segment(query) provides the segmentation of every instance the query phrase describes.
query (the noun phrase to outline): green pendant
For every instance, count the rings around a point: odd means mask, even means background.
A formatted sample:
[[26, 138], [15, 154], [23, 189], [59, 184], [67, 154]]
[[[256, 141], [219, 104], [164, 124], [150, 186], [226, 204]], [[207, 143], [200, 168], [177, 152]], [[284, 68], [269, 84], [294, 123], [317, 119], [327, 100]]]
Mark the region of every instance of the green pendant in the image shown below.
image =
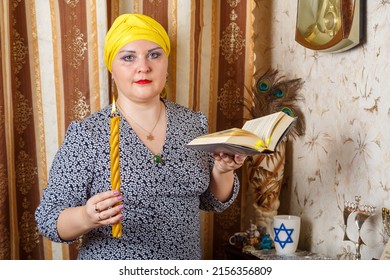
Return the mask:
[[154, 155], [153, 158], [153, 162], [157, 164], [164, 164], [164, 160], [162, 156], [158, 155]]

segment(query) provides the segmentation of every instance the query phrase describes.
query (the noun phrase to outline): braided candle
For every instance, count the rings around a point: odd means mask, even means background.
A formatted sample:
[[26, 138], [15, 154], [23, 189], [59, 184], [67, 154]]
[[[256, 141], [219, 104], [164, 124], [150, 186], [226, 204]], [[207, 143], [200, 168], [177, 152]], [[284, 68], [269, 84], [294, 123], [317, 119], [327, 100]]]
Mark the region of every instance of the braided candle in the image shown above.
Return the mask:
[[[120, 117], [115, 115], [116, 110], [115, 107], [115, 100], [113, 103], [113, 108], [111, 113], [110, 124], [110, 160], [111, 176], [111, 180], [112, 190], [118, 190], [120, 193], [120, 168], [119, 145], [119, 131]], [[120, 221], [116, 224], [112, 225], [112, 236], [118, 238], [122, 237], [122, 225]]]

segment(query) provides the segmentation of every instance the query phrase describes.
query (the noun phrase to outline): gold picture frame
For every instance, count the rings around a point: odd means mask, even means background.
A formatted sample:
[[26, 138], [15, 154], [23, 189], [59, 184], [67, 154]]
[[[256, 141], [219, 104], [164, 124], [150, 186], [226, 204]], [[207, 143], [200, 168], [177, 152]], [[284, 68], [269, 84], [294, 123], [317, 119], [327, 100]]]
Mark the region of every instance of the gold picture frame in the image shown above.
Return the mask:
[[360, 44], [363, 38], [364, 0], [298, 0], [297, 11], [296, 29], [295, 40], [301, 45], [309, 49], [333, 53], [345, 51], [350, 49]]

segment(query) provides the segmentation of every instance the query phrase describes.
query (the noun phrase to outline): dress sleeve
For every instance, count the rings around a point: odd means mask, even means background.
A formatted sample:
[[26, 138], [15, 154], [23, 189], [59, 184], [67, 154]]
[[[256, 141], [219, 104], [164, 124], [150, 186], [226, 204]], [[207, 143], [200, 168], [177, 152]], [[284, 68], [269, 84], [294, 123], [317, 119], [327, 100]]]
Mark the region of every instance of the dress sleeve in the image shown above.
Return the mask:
[[67, 130], [64, 141], [57, 153], [52, 164], [49, 175], [48, 183], [45, 189], [40, 203], [35, 212], [35, 217], [39, 232], [54, 242], [64, 242], [59, 236], [57, 230], [57, 220], [60, 213], [66, 208], [84, 205], [89, 195], [89, 191], [92, 181], [93, 167], [92, 163], [95, 156], [92, 148], [91, 139], [91, 135], [82, 123], [72, 122]]
[[203, 210], [208, 211], [221, 212], [225, 210], [234, 202], [238, 195], [240, 187], [240, 185], [238, 177], [236, 173], [234, 173], [234, 183], [233, 192], [231, 197], [228, 201], [224, 202], [222, 202], [215, 197], [212, 192], [208, 189], [201, 195], [200, 199], [201, 205], [200, 209]]
[[[227, 202], [222, 202], [214, 196], [212, 192], [207, 188], [205, 192], [201, 194], [200, 199], [200, 209], [203, 210], [208, 211], [221, 212], [228, 208], [234, 201], [237, 197], [239, 192], [240, 187], [240, 183], [237, 175], [234, 171], [234, 181], [233, 192], [231, 197]], [[207, 119], [205, 115], [202, 114], [200, 115], [203, 132], [203, 134], [208, 133], [208, 123]], [[208, 158], [209, 164], [210, 175], [211, 177], [211, 172], [214, 165], [214, 159], [209, 154]]]

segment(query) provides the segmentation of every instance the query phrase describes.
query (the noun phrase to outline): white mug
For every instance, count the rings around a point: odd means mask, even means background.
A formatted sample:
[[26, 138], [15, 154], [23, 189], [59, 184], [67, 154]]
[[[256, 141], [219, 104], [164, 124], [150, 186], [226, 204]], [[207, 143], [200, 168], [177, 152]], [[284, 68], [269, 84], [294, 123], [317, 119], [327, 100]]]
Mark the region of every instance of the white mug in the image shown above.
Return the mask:
[[299, 241], [300, 229], [301, 219], [299, 216], [289, 215], [276, 215], [273, 219], [272, 231], [272, 235], [274, 242], [276, 253], [279, 255], [289, 255], [295, 253], [297, 249]]

